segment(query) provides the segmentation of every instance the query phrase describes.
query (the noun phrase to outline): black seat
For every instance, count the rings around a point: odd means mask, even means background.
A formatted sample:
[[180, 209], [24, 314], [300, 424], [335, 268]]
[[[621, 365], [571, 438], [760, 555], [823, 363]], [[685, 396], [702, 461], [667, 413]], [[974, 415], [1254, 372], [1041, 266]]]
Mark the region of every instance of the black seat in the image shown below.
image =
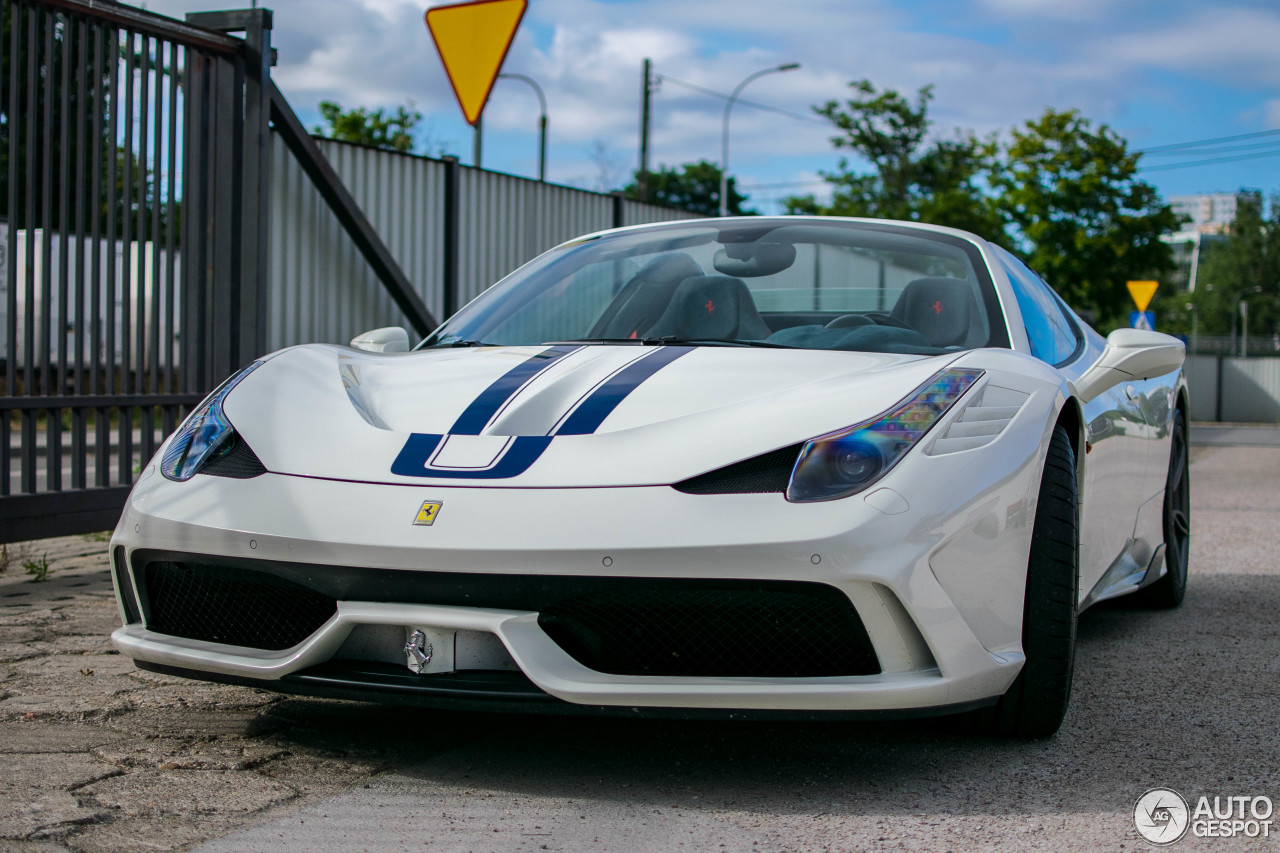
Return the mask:
[[650, 331], [650, 337], [672, 336], [683, 339], [742, 339], [763, 340], [771, 334], [771, 330], [758, 313], [748, 288], [740, 279], [724, 276], [696, 276], [684, 280], [676, 290], [666, 311]]
[[905, 323], [917, 332], [933, 347], [966, 347], [981, 344], [982, 326], [974, 298], [972, 283], [962, 279], [935, 277], [915, 279], [908, 284], [893, 307], [890, 316]]
[[587, 336], [591, 338], [615, 338], [648, 337], [650, 327], [659, 319], [670, 304], [672, 296], [679, 284], [689, 277], [702, 275], [702, 269], [687, 253], [671, 252], [657, 256], [642, 267], [621, 290], [595, 324]]

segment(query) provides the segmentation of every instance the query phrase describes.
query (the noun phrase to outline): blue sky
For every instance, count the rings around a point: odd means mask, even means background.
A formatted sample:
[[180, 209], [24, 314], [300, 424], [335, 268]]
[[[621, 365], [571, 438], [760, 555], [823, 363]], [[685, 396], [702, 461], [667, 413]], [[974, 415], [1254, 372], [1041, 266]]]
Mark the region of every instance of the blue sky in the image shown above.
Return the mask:
[[[689, 88], [685, 82], [724, 93], [753, 71], [795, 60], [803, 68], [758, 79], [741, 97], [793, 113], [794, 117], [737, 105], [732, 116], [730, 168], [758, 208], [771, 213], [778, 197], [824, 189], [817, 174], [838, 164], [829, 129], [811, 115], [810, 105], [844, 97], [848, 81], [863, 78], [907, 93], [933, 83], [935, 132], [1003, 132], [1049, 108], [1076, 108], [1089, 118], [1112, 125], [1138, 149], [1280, 128], [1280, 4], [1272, 0], [774, 0], [533, 0], [504, 69], [536, 78], [547, 93], [550, 117], [549, 179], [594, 189], [625, 183], [637, 165], [641, 60], [648, 56], [663, 79], [654, 100], [651, 165], [719, 159], [723, 101]], [[276, 81], [309, 126], [318, 122], [317, 103], [332, 99], [345, 106], [394, 106], [411, 99], [425, 116], [422, 142], [471, 159], [472, 142], [423, 23], [424, 0], [266, 0], [275, 13]], [[1153, 169], [1144, 175], [1165, 195], [1255, 188], [1280, 191], [1279, 135], [1236, 142], [1272, 146], [1177, 158], [1153, 154], [1142, 161]], [[484, 166], [521, 175], [536, 174], [536, 97], [519, 81], [499, 81], [485, 114]], [[150, 0], [149, 10], [179, 17], [187, 11], [228, 7], [224, 0]], [[1179, 166], [1190, 160], [1260, 154], [1266, 156], [1193, 167]]]

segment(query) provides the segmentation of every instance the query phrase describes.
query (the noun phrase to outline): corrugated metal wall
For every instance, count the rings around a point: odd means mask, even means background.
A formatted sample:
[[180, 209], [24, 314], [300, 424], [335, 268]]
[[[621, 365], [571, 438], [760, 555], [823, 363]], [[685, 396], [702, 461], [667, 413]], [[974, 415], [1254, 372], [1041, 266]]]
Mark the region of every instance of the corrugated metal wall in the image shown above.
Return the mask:
[[[272, 349], [304, 342], [345, 343], [362, 330], [404, 323], [402, 315], [278, 136], [273, 144], [270, 239], [269, 342]], [[572, 237], [613, 226], [615, 197], [461, 166], [459, 183], [460, 241], [458, 306], [463, 304], [536, 255]], [[433, 315], [443, 320], [446, 162], [320, 139], [318, 145]], [[623, 225], [697, 217], [667, 208], [627, 201], [622, 203]]]
[[1184, 365], [1184, 373], [1187, 379], [1190, 404], [1190, 421], [1216, 421], [1218, 386], [1218, 357], [1187, 355]]
[[1280, 358], [1242, 358], [1200, 355], [1187, 357], [1186, 372], [1191, 402], [1191, 420], [1196, 421], [1216, 421], [1238, 423], [1280, 423]]

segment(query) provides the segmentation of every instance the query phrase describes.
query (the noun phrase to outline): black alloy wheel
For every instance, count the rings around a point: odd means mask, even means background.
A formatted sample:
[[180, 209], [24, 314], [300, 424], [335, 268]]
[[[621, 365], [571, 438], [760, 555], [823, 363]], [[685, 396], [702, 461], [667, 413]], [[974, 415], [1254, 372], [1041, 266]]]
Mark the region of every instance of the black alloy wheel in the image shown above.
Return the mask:
[[1165, 544], [1164, 560], [1167, 571], [1163, 576], [1137, 594], [1140, 602], [1156, 608], [1174, 608], [1181, 604], [1185, 596], [1188, 572], [1190, 543], [1190, 486], [1187, 430], [1185, 412], [1180, 408], [1175, 410], [1168, 472], [1166, 482], [1163, 515], [1163, 528]]

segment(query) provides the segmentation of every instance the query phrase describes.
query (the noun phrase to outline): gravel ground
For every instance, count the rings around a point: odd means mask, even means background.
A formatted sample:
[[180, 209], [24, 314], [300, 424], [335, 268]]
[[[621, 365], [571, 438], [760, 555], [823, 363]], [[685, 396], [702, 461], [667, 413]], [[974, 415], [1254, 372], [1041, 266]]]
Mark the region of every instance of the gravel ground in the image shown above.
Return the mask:
[[[0, 851], [428, 850], [432, 851], [649, 850], [1142, 850], [1148, 846], [1133, 829], [1132, 805], [1146, 789], [1166, 785], [1188, 796], [1266, 795], [1280, 803], [1280, 621], [1280, 543], [1280, 449], [1214, 447], [1193, 449], [1193, 542], [1190, 592], [1185, 607], [1168, 613], [1102, 605], [1081, 617], [1074, 700], [1062, 732], [1045, 742], [1023, 743], [964, 736], [940, 724], [738, 724], [449, 714], [285, 698], [249, 689], [211, 685], [142, 673], [112, 651], [107, 636], [117, 623], [101, 538], [77, 537], [10, 546], [0, 592]], [[1188, 838], [1177, 849], [1277, 849], [1278, 840]], [[33, 583], [22, 565], [48, 555], [48, 579]]]

